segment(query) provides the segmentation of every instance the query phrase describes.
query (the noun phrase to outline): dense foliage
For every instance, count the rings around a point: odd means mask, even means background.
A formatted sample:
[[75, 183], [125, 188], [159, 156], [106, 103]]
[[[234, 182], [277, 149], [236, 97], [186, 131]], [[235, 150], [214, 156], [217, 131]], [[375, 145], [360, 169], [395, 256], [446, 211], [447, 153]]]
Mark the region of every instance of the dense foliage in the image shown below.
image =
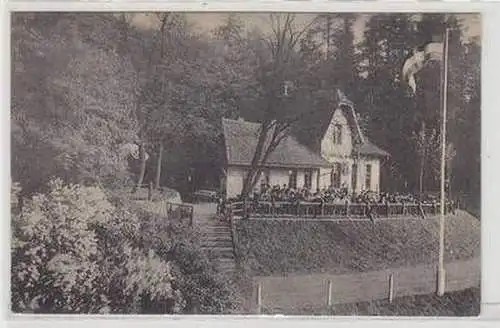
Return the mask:
[[12, 140], [13, 180], [21, 182], [24, 192], [31, 193], [42, 188], [51, 177], [58, 176], [69, 182], [96, 182], [106, 184], [125, 182], [129, 176], [125, 160], [121, 156], [119, 149], [120, 142], [133, 140], [137, 125], [133, 119], [133, 96], [137, 85], [130, 61], [120, 56], [114, 48], [97, 44], [95, 38], [104, 38], [101, 42], [108, 43], [110, 35], [86, 35], [90, 30], [87, 24], [95, 23], [94, 28], [105, 28], [110, 24], [106, 20], [86, 15], [64, 15], [44, 13], [15, 15], [12, 28], [13, 52], [12, 87]]
[[50, 181], [49, 191], [44, 194], [37, 194], [18, 207], [12, 218], [12, 308], [14, 312], [51, 313], [193, 313], [220, 313], [235, 310], [237, 306], [237, 296], [224, 279], [215, 272], [199, 248], [199, 235], [184, 226], [169, 223], [148, 213], [130, 208], [117, 199], [109, 200], [107, 195], [98, 187], [82, 187], [78, 185], [64, 185], [60, 180]]
[[[448, 148], [455, 150], [448, 160], [449, 189], [454, 195], [464, 195], [478, 206], [480, 190], [480, 40], [463, 38], [462, 32], [465, 28], [459, 16], [438, 14], [429, 15], [381, 14], [367, 16], [363, 37], [355, 37], [354, 27], [359, 19], [358, 15], [323, 14], [302, 25], [291, 15], [270, 15], [266, 24], [250, 30], [236, 14], [232, 14], [213, 31], [202, 34], [196, 32], [181, 13], [141, 14], [149, 23], [147, 28], [137, 26], [135, 14], [40, 14], [20, 13], [15, 15], [12, 22], [13, 88], [12, 107], [13, 179], [23, 184], [23, 193], [29, 194], [42, 188], [51, 176], [59, 176], [70, 182], [97, 182], [106, 185], [132, 180], [143, 181], [154, 180], [184, 192], [197, 188], [218, 185], [224, 158], [221, 125], [221, 117], [269, 121], [280, 118], [289, 123], [294, 122], [293, 131], [305, 145], [314, 146], [318, 125], [332, 110], [336, 88], [340, 88], [355, 102], [363, 127], [374, 142], [392, 155], [382, 167], [382, 188], [389, 191], [435, 191], [439, 184], [440, 87], [439, 64], [425, 69], [417, 76], [419, 88], [416, 96], [411, 95], [400, 75], [402, 64], [414, 48], [443, 30], [443, 21], [455, 28], [450, 39]], [[129, 170], [119, 151], [122, 145], [135, 142], [151, 155], [147, 161], [145, 156]], [[290, 82], [287, 96], [283, 97], [283, 86]]]

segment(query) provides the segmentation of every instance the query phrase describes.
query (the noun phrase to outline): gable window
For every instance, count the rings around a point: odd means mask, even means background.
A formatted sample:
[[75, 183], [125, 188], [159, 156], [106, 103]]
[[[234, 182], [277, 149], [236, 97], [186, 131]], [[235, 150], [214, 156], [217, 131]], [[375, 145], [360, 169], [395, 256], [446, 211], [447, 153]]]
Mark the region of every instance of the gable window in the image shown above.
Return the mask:
[[311, 189], [312, 187], [312, 169], [306, 169], [304, 175], [304, 187], [308, 189]]
[[371, 190], [371, 186], [372, 170], [372, 166], [371, 164], [367, 164], [366, 167], [365, 184], [365, 189], [370, 190]]
[[342, 125], [340, 124], [335, 124], [333, 128], [333, 143], [336, 144], [342, 144]]
[[297, 189], [297, 170], [290, 170], [289, 173], [289, 185], [288, 183], [289, 188]]
[[334, 163], [333, 170], [332, 168], [331, 175], [331, 186], [335, 188], [340, 188], [341, 182], [341, 163]]

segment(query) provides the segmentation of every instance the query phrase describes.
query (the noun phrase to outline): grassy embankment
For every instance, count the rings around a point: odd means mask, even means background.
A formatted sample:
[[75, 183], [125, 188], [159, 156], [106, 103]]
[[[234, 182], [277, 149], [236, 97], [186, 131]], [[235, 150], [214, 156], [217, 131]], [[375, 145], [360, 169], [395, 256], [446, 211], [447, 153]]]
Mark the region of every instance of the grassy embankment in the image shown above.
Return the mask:
[[[378, 270], [394, 267], [402, 267], [435, 263], [437, 259], [439, 221], [437, 217], [425, 219], [409, 219], [378, 221], [374, 224], [369, 221], [359, 222], [271, 221], [259, 220], [241, 221], [237, 222], [238, 250], [242, 262], [251, 275], [276, 275], [318, 273], [340, 274]], [[480, 253], [480, 221], [467, 213], [460, 211], [456, 215], [447, 217], [445, 228], [445, 262], [477, 258]]]
[[[374, 224], [369, 221], [361, 222], [266, 221], [262, 220], [239, 221], [237, 225], [238, 251], [246, 275], [250, 278], [273, 276], [289, 276], [305, 275], [299, 292], [288, 297], [298, 296], [305, 302], [277, 302], [285, 304], [304, 304], [304, 308], [296, 307], [282, 308], [284, 314], [325, 314], [348, 315], [352, 314], [371, 315], [476, 315], [479, 307], [479, 288], [450, 293], [446, 297], [437, 298], [433, 295], [426, 295], [399, 297], [390, 305], [387, 300], [371, 301], [337, 305], [328, 311], [309, 302], [311, 298], [316, 299], [318, 293], [323, 295], [324, 291], [314, 290], [313, 285], [322, 284], [316, 281], [320, 274], [337, 275], [347, 275], [378, 270], [435, 264], [437, 260], [439, 221], [437, 217], [425, 219], [407, 219], [378, 221]], [[445, 228], [445, 262], [463, 261], [478, 258], [480, 254], [480, 221], [465, 212], [458, 212], [457, 215], [448, 217]], [[267, 302], [272, 302], [288, 288], [288, 284], [270, 283], [271, 279], [263, 278], [269, 280], [264, 286], [264, 298], [268, 297]], [[273, 304], [268, 310], [275, 314], [277, 304]], [[255, 291], [248, 289], [249, 299], [253, 299]], [[311, 295], [298, 295], [309, 289]]]

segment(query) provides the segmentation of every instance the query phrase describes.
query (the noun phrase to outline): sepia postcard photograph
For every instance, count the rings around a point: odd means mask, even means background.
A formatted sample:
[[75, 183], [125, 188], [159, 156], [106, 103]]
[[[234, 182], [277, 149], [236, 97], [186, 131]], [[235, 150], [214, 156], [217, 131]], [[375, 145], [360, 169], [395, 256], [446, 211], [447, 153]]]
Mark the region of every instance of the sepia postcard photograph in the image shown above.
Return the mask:
[[10, 227], [10, 311], [14, 314], [227, 315], [478, 317], [481, 303], [481, 17], [480, 13], [412, 12], [315, 12], [115, 12], [12, 12], [10, 18], [10, 136], [11, 140]]

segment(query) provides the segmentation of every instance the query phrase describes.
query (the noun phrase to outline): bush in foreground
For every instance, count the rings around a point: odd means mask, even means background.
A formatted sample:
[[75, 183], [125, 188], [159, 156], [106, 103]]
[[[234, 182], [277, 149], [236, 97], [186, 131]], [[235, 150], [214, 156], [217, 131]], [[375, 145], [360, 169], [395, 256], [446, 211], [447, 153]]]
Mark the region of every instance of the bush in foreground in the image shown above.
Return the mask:
[[224, 280], [216, 275], [196, 244], [196, 235], [183, 227], [166, 223], [160, 218], [132, 209], [118, 199], [109, 200], [104, 191], [96, 187], [84, 187], [77, 185], [65, 185], [59, 180], [51, 181], [48, 193], [35, 195], [24, 203], [20, 209], [12, 212], [12, 226], [11, 307], [14, 312], [35, 313], [199, 313], [232, 311], [236, 307], [235, 296]]

